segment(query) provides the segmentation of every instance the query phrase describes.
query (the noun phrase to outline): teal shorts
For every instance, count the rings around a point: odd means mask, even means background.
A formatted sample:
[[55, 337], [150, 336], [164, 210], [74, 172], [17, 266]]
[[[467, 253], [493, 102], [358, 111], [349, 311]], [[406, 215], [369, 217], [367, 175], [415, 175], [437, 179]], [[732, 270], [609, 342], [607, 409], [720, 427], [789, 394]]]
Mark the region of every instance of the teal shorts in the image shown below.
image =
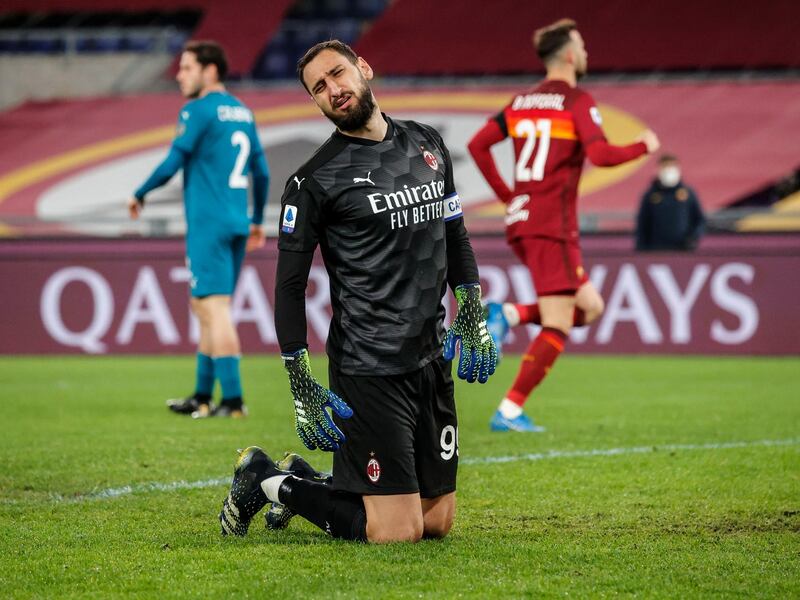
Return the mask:
[[203, 235], [188, 233], [186, 240], [187, 257], [186, 264], [190, 272], [190, 289], [192, 297], [201, 298], [212, 295], [233, 295], [244, 258], [247, 240], [248, 236], [228, 233], [210, 233], [204, 230]]

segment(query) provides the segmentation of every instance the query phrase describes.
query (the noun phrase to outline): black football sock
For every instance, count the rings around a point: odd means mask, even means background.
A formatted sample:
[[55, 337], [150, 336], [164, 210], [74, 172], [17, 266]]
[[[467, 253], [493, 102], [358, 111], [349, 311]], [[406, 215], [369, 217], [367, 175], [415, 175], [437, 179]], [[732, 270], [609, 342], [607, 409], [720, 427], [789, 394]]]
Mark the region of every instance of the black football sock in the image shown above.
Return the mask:
[[361, 495], [338, 491], [333, 491], [329, 485], [301, 479], [290, 475], [280, 485], [278, 495], [280, 502], [333, 537], [342, 539], [366, 542], [366, 513]]
[[243, 405], [243, 401], [241, 397], [235, 397], [231, 398], [225, 398], [221, 400], [221, 404], [229, 407], [234, 410], [241, 409]]
[[197, 392], [193, 395], [193, 397], [198, 403], [205, 404], [209, 404], [211, 401], [211, 395], [209, 394], [204, 394]]

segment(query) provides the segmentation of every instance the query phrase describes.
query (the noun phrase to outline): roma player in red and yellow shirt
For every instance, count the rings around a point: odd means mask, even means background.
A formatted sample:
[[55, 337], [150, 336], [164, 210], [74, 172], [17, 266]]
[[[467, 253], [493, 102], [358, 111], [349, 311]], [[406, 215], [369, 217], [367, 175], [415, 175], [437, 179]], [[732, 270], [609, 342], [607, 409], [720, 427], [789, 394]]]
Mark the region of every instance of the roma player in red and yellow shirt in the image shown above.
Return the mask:
[[[490, 422], [493, 430], [541, 431], [521, 410], [531, 392], [542, 380], [562, 351], [571, 327], [587, 324], [599, 317], [604, 307], [602, 297], [588, 279], [581, 258], [577, 213], [577, 189], [585, 157], [598, 166], [614, 166], [656, 151], [660, 143], [652, 131], [646, 130], [631, 145], [617, 146], [607, 143], [600, 114], [591, 95], [577, 86], [577, 80], [586, 73], [588, 55], [574, 21], [563, 19], [534, 33], [534, 45], [547, 70], [546, 79], [529, 91], [518, 95], [471, 138], [468, 148], [479, 168], [499, 199], [506, 204], [506, 231], [509, 244], [522, 263], [529, 268], [538, 297], [538, 304], [489, 304], [488, 324], [499, 345], [510, 326], [529, 323], [542, 324], [541, 334], [528, 346], [516, 379]], [[509, 187], [500, 175], [491, 154], [491, 147], [508, 137], [513, 139], [515, 162], [513, 186]]]

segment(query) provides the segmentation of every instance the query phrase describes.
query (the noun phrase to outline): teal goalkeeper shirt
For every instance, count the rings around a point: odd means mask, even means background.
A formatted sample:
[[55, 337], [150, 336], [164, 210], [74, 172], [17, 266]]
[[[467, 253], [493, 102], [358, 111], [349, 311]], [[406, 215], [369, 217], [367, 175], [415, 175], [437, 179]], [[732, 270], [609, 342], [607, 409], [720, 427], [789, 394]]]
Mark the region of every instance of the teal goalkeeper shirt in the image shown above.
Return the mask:
[[[210, 229], [245, 235], [249, 233], [249, 223], [262, 223], [268, 183], [268, 171], [263, 151], [258, 139], [252, 112], [236, 98], [227, 92], [213, 92], [189, 102], [181, 109], [177, 126], [177, 132], [168, 157], [134, 194], [140, 200], [150, 191], [166, 182], [182, 166], [184, 174], [184, 202], [187, 227], [195, 233]], [[248, 186], [251, 173], [254, 181], [254, 208], [252, 219], [248, 215]]]

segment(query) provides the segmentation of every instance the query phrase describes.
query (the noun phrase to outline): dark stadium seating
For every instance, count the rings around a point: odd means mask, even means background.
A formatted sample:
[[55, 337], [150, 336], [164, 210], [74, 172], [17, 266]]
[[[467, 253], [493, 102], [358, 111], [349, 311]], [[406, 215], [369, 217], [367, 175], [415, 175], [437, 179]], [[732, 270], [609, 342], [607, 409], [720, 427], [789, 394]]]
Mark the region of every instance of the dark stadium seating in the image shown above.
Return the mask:
[[[497, 0], [487, 3], [446, 0], [272, 0], [268, 2], [256, 0], [196, 0], [189, 5], [182, 0], [144, 0], [134, 3], [124, 0], [5, 0], [0, 7], [0, 31], [31, 26], [31, 15], [37, 15], [36, 28], [75, 27], [79, 28], [142, 27], [168, 13], [193, 12], [202, 15], [192, 36], [219, 40], [228, 50], [233, 74], [265, 78], [292, 77], [295, 59], [312, 43], [335, 36], [352, 43], [382, 75], [412, 76], [518, 74], [542, 71], [531, 47], [531, 33], [535, 28], [565, 16], [575, 18], [586, 38], [592, 72], [614, 72], [685, 71], [800, 68], [800, 38], [796, 34], [796, 23], [800, 21], [800, 4], [791, 0], [741, 0], [733, 4], [723, 0], [675, 0], [667, 5], [619, 0], [574, 0], [568, 4], [531, 0]], [[0, 52], [63, 52], [63, 44], [33, 37], [13, 45], [0, 38]], [[100, 38], [87, 41], [80, 50], [146, 50], [147, 42], [140, 39], [109, 40]]]
[[171, 53], [178, 52], [197, 25], [202, 15], [199, 10], [176, 10], [131, 12], [127, 11], [58, 11], [49, 12], [0, 12], [0, 52], [7, 54], [101, 53], [112, 52], [144, 52], [165, 51]]
[[797, 24], [800, 20], [800, 3], [792, 0], [740, 0], [734, 3], [723, 0], [675, 0], [669, 3], [633, 2], [626, 0], [574, 0], [566, 4], [540, 0], [495, 0], [490, 3], [465, 2], [461, 0], [398, 0], [390, 5], [383, 15], [361, 38], [356, 48], [380, 73], [388, 75], [493, 74], [516, 74], [542, 70], [531, 46], [531, 33], [536, 28], [566, 16], [576, 19], [587, 42], [590, 67], [594, 72], [623, 71], [729, 69], [800, 67], [800, 38], [797, 34]]
[[[212, 0], [194, 0], [188, 4], [183, 0], [140, 0], [134, 3], [127, 0], [4, 0], [0, 6], [0, 15], [8, 19], [9, 28], [30, 27], [32, 13], [42, 15], [39, 24], [49, 28], [70, 27], [78, 30], [82, 27], [95, 29], [143, 26], [148, 22], [147, 12], [176, 13], [189, 10], [199, 12], [202, 16], [191, 35], [200, 39], [216, 39], [226, 48], [232, 75], [247, 76], [265, 45], [277, 29], [289, 7], [293, 4], [293, 0], [227, 0], [223, 2]], [[115, 40], [101, 38], [87, 39], [80, 51], [106, 51], [126, 49], [136, 51], [146, 41], [116, 36]], [[63, 50], [57, 46], [41, 45], [37, 42], [27, 41], [20, 49], [0, 47], [3, 51], [40, 52], [56, 52]], [[177, 43], [170, 43], [170, 50], [177, 53], [185, 38], [185, 34]], [[73, 21], [63, 19], [65, 15], [72, 15]]]
[[268, 43], [254, 67], [252, 74], [255, 79], [271, 79], [294, 78], [296, 62], [309, 47], [320, 41], [336, 38], [350, 44], [356, 43], [362, 32], [372, 20], [382, 13], [389, 0], [301, 0], [296, 2], [286, 16], [279, 29]]

